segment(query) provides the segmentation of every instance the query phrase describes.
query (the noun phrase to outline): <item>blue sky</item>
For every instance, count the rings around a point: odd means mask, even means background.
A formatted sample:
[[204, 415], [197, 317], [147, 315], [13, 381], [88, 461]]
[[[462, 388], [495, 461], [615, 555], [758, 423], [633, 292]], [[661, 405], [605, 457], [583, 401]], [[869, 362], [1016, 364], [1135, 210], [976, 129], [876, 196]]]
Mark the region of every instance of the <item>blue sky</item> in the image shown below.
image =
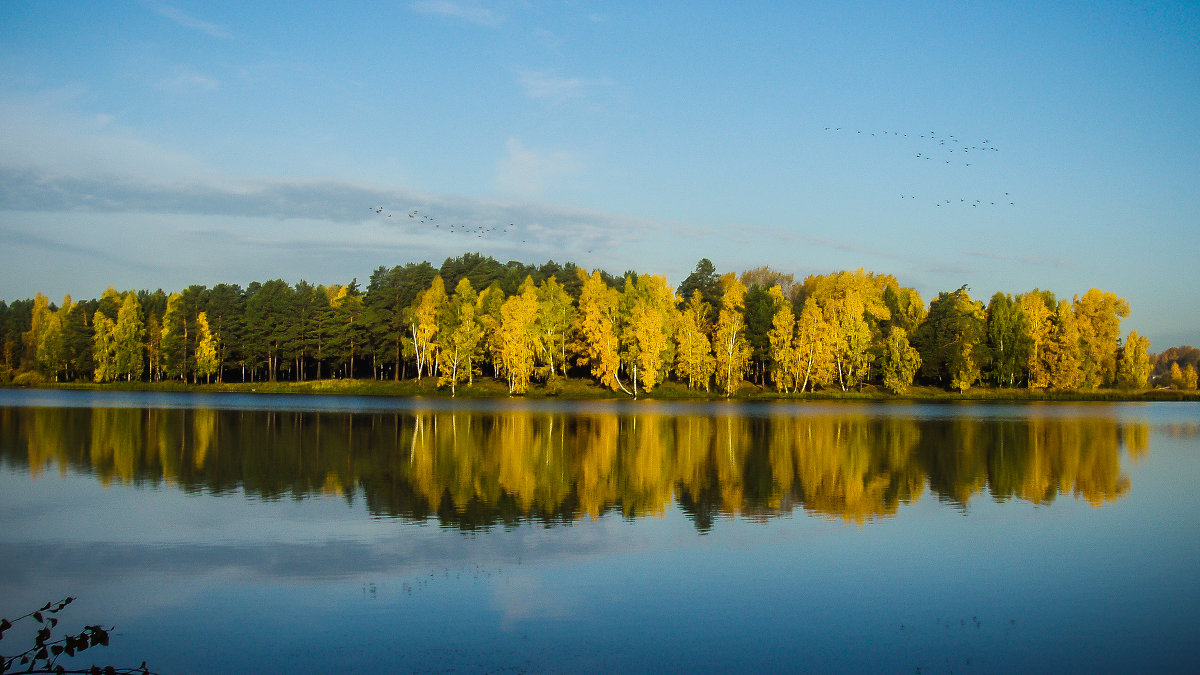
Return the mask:
[[478, 252], [506, 261], [572, 260], [585, 267], [663, 273], [676, 285], [706, 256], [724, 273], [765, 264], [802, 276], [860, 267], [893, 275], [927, 299], [968, 283], [975, 298], [1042, 288], [1068, 298], [1095, 286], [1128, 298], [1134, 310], [1122, 327], [1149, 335], [1153, 350], [1200, 341], [1200, 279], [1195, 262], [1200, 236], [1200, 5], [1193, 3], [736, 3], [508, 2], [429, 0], [390, 3], [30, 2], [0, 3], [0, 298], [98, 296], [106, 286], [176, 290], [188, 285], [273, 279], [322, 283], [364, 282], [376, 267]]

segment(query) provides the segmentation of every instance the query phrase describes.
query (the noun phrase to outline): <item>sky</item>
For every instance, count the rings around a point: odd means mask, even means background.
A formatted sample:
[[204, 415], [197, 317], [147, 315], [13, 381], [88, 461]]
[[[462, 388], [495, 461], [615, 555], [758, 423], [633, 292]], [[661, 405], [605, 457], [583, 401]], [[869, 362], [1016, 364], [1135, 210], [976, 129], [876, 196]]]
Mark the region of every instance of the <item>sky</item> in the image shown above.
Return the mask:
[[374, 269], [477, 252], [507, 262], [573, 261], [584, 268], [664, 274], [676, 286], [706, 257], [724, 274], [764, 265], [798, 277], [857, 268], [890, 274], [928, 300], [966, 284], [975, 299], [1042, 288], [1068, 299], [1095, 287], [1129, 299], [1132, 311], [1121, 327], [1150, 337], [1152, 351], [1200, 341], [1200, 2], [791, 3], [414, 0], [397, 2], [210, 2], [138, 0], [98, 3], [8, 0], [0, 4], [0, 299], [98, 297], [105, 288], [179, 290], [189, 285], [265, 281], [363, 284]]

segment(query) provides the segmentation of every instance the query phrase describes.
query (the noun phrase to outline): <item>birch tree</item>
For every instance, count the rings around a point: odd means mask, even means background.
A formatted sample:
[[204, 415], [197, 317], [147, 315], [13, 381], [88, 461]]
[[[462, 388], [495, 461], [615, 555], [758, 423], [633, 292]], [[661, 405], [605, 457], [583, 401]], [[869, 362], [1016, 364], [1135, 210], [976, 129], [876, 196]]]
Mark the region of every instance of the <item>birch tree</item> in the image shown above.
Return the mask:
[[716, 360], [716, 368], [721, 387], [727, 397], [735, 391], [743, 376], [750, 357], [750, 349], [745, 337], [744, 303], [746, 288], [735, 274], [730, 273], [721, 277], [722, 294], [722, 304], [718, 316], [713, 338]]

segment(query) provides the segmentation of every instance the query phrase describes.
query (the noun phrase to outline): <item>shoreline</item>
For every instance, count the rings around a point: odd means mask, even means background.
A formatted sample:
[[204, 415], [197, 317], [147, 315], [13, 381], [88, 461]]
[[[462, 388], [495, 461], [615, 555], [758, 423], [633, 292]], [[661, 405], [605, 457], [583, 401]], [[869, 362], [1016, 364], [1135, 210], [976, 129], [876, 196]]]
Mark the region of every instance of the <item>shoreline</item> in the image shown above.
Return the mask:
[[[11, 389], [182, 392], [209, 393], [262, 393], [306, 395], [346, 395], [396, 397], [557, 399], [564, 400], [635, 400], [622, 392], [614, 392], [583, 380], [564, 379], [550, 386], [544, 384], [532, 385], [525, 394], [514, 396], [509, 394], [504, 383], [488, 380], [457, 388], [456, 396], [452, 396], [448, 386], [437, 387], [435, 377], [418, 380], [391, 380], [341, 379], [304, 381], [192, 384], [179, 382], [85, 383], [41, 383], [31, 386], [4, 384], [0, 388]], [[638, 400], [677, 401], [708, 401], [731, 400], [756, 401], [911, 401], [944, 402], [967, 401], [1002, 402], [1062, 401], [1071, 402], [1117, 402], [1200, 401], [1200, 391], [1167, 389], [1131, 390], [1103, 389], [1087, 391], [1040, 391], [979, 387], [960, 393], [933, 387], [913, 387], [903, 395], [891, 394], [873, 386], [858, 391], [785, 394], [762, 388], [747, 382], [732, 396], [692, 389], [673, 383], [664, 383], [649, 393], [639, 392]]]

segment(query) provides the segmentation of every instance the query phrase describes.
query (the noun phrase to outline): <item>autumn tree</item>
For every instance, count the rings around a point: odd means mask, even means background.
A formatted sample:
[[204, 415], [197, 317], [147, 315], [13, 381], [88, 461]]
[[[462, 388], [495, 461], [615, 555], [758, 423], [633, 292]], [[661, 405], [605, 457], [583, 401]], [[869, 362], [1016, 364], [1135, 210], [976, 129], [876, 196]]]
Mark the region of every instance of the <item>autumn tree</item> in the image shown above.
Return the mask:
[[1131, 331], [1119, 353], [1117, 375], [1117, 386], [1128, 389], [1144, 389], [1148, 384], [1151, 368], [1148, 354], [1149, 340], [1141, 336], [1135, 331]]
[[575, 310], [570, 296], [554, 276], [549, 276], [537, 287], [538, 303], [538, 325], [541, 336], [541, 361], [545, 363], [550, 374], [566, 375], [568, 334], [574, 320]]
[[680, 314], [675, 334], [676, 348], [675, 375], [682, 381], [686, 381], [690, 389], [702, 386], [708, 392], [715, 368], [715, 360], [705, 327], [709, 322], [706, 314], [710, 311], [709, 305], [703, 301], [700, 291], [696, 290], [686, 302]]
[[66, 373], [69, 362], [69, 346], [67, 341], [66, 322], [74, 306], [69, 295], [65, 296], [63, 303], [56, 311], [51, 311], [43, 296], [39, 295], [41, 302], [36, 297], [34, 307], [39, 316], [37, 320], [38, 328], [34, 333], [40, 333], [36, 338], [36, 361], [38, 369], [45, 375], [53, 377], [56, 382], [60, 372]]
[[620, 336], [621, 356], [627, 373], [631, 374], [633, 395], [637, 396], [639, 384], [648, 392], [665, 378], [670, 365], [674, 360], [674, 344], [673, 337], [677, 311], [674, 306], [674, 294], [663, 275], [643, 275], [627, 276], [625, 290], [621, 298], [622, 327]]
[[507, 379], [510, 394], [520, 394], [526, 391], [534, 372], [535, 360], [541, 346], [538, 322], [538, 300], [536, 288], [531, 278], [527, 278], [522, 291], [508, 298], [501, 307], [501, 323], [498, 335], [501, 360], [499, 369]]
[[189, 322], [182, 306], [182, 301], [179, 293], [172, 293], [168, 298], [167, 307], [162, 319], [161, 345], [163, 369], [168, 377], [184, 379], [188, 371], [188, 334]]
[[746, 288], [735, 274], [730, 273], [721, 277], [722, 297], [713, 339], [719, 385], [727, 397], [732, 395], [741, 381], [750, 358], [750, 348], [745, 338], [745, 321], [744, 316]]
[[21, 334], [21, 338], [26, 362], [34, 364], [38, 362], [38, 350], [43, 334], [52, 322], [53, 312], [48, 298], [39, 292], [35, 296], [30, 312], [30, 328]]
[[810, 298], [804, 302], [800, 314], [797, 318], [794, 346], [799, 366], [797, 375], [799, 391], [804, 392], [811, 388], [831, 386], [836, 381], [832, 338], [833, 332], [821, 307], [817, 301]]
[[922, 363], [918, 350], [911, 345], [904, 329], [898, 326], [892, 326], [889, 330], [888, 335], [881, 349], [881, 366], [884, 388], [895, 394], [903, 394], [911, 384]]
[[93, 343], [94, 381], [99, 382], [105, 382], [116, 378], [114, 336], [115, 323], [103, 311], [97, 310], [92, 318], [94, 328]]
[[473, 362], [478, 352], [484, 329], [476, 319], [476, 303], [478, 298], [468, 278], [464, 276], [458, 282], [453, 296], [448, 303], [444, 312], [440, 332], [444, 335], [439, 344], [440, 354], [438, 358], [439, 368], [439, 385], [450, 384], [452, 396], [456, 395], [457, 384], [463, 380], [472, 381]]
[[448, 301], [442, 278], [438, 274], [432, 280], [428, 288], [418, 293], [409, 315], [409, 330], [416, 360], [418, 381], [425, 374], [431, 374], [435, 371], [432, 360], [436, 355], [436, 343], [438, 328], [438, 317]]
[[800, 372], [800, 360], [795, 341], [796, 320], [792, 308], [792, 303], [785, 298], [782, 287], [778, 285], [770, 286], [769, 294], [772, 299], [774, 308], [770, 330], [767, 335], [771, 365], [771, 378], [780, 392], [790, 392], [795, 390]]
[[827, 332], [825, 345], [832, 360], [838, 386], [844, 391], [868, 378], [873, 359], [873, 346], [882, 324], [890, 319], [891, 314], [883, 297], [885, 287], [895, 284], [895, 280], [888, 276], [865, 273], [860, 269], [854, 272], [843, 271], [835, 274], [807, 277], [802, 287], [805, 303], [815, 303], [822, 313]]
[[197, 316], [196, 325], [197, 337], [197, 346], [195, 354], [195, 361], [197, 377], [204, 377], [207, 382], [211, 382], [211, 376], [217, 369], [219, 365], [219, 360], [217, 355], [216, 342], [212, 334], [206, 312], [200, 312]]
[[1073, 308], [1080, 337], [1082, 379], [1081, 386], [1088, 389], [1114, 384], [1116, 377], [1121, 318], [1128, 317], [1130, 309], [1127, 301], [1110, 292], [1105, 292], [1092, 288], [1081, 297], [1074, 297]]
[[1027, 366], [1028, 370], [1027, 382], [1029, 388], [1043, 389], [1051, 386], [1052, 357], [1054, 352], [1051, 340], [1057, 303], [1052, 292], [1035, 290], [1018, 296], [1017, 301], [1024, 316], [1028, 346]]
[[884, 328], [897, 327], [902, 328], [910, 337], [924, 320], [927, 313], [926, 307], [918, 291], [911, 288], [901, 287], [897, 284], [885, 283], [882, 294], [882, 301], [889, 311], [890, 316], [885, 322]]
[[145, 330], [139, 302], [135, 293], [131, 291], [126, 293], [118, 314], [118, 318], [113, 329], [112, 338], [113, 361], [112, 365], [114, 378], [123, 377], [128, 381], [132, 380], [136, 374], [139, 378], [142, 370], [143, 344]]
[[1057, 389], [1078, 389], [1083, 383], [1084, 374], [1083, 365], [1083, 353], [1081, 348], [1080, 331], [1070, 302], [1064, 299], [1059, 301], [1056, 311], [1047, 352], [1049, 357], [1051, 386]]
[[579, 366], [588, 366], [592, 375], [603, 386], [615, 391], [619, 389], [628, 394], [633, 395], [620, 380], [620, 345], [618, 328], [620, 319], [620, 293], [606, 284], [598, 270], [589, 275], [580, 270], [582, 281], [574, 331], [576, 338], [575, 352]]

